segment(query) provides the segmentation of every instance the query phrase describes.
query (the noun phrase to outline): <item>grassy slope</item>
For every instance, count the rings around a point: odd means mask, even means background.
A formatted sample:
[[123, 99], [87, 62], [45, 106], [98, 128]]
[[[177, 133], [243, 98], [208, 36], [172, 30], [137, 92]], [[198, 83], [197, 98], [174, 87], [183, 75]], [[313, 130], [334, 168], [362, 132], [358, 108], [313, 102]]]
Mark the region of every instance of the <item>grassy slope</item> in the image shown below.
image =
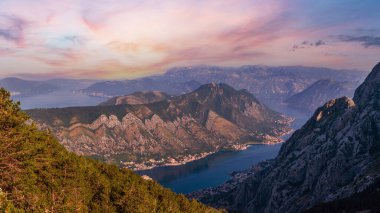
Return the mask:
[[36, 127], [25, 123], [28, 118], [26, 114], [20, 110], [19, 106], [10, 100], [9, 93], [0, 88], [0, 186], [14, 206], [29, 212], [153, 212], [212, 212], [216, 211], [194, 201], [189, 201], [182, 195], [178, 195], [164, 188], [154, 181], [144, 180], [133, 172], [95, 161], [70, 153], [48, 133], [39, 131]]

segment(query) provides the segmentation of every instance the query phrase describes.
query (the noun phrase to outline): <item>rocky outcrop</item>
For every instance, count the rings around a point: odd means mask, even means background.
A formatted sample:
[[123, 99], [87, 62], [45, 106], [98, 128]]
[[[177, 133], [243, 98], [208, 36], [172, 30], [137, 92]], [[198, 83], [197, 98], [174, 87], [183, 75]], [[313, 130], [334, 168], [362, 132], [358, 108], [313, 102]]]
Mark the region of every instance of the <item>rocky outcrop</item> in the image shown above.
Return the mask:
[[[82, 155], [91, 156], [132, 168], [139, 169], [148, 168], [159, 165], [178, 164], [185, 160], [196, 159], [224, 148], [232, 148], [251, 143], [267, 143], [280, 141], [279, 137], [289, 131], [289, 118], [271, 110], [256, 100], [254, 96], [245, 91], [237, 91], [226, 84], [207, 84], [192, 92], [178, 97], [171, 97], [163, 101], [146, 104], [131, 105], [127, 104], [117, 104], [105, 106], [64, 108], [60, 109], [41, 109], [27, 111], [34, 120], [49, 126], [64, 146], [69, 150]], [[141, 163], [145, 165], [135, 166]]]
[[240, 183], [230, 186], [227, 191], [209, 190], [204, 193], [200, 192], [194, 196], [205, 203], [235, 211], [248, 212], [300, 212], [310, 208], [317, 204], [344, 198], [364, 190], [380, 176], [380, 67], [380, 63], [372, 71], [365, 81], [356, 91], [353, 99], [346, 97], [336, 99], [328, 102], [322, 107], [318, 108], [314, 114], [304, 126], [293, 134], [289, 140], [284, 143], [278, 156], [271, 163], [263, 164]]

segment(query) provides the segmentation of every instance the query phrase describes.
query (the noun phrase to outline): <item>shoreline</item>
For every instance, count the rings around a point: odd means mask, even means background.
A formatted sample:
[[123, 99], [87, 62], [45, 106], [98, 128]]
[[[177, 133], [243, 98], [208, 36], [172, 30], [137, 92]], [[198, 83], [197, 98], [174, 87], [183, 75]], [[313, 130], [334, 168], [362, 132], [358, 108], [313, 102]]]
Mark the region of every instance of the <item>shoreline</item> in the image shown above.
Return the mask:
[[[191, 162], [195, 161], [200, 160], [218, 152], [219, 151], [214, 151], [216, 152], [207, 152], [196, 154], [191, 155], [191, 154], [185, 156], [181, 156], [182, 158], [183, 159], [179, 160], [172, 158], [162, 159], [158, 161], [151, 159], [148, 162], [154, 164], [149, 166], [145, 164], [147, 163], [147, 162], [141, 163], [129, 162], [125, 162], [122, 164], [127, 165], [131, 165], [131, 167], [126, 166], [122, 168], [127, 168], [132, 170], [135, 171], [139, 171], [150, 170], [155, 168], [164, 167], [172, 167], [184, 165]], [[166, 163], [165, 164], [166, 161], [170, 161]]]
[[286, 122], [288, 125], [288, 129], [284, 130], [280, 133], [276, 137], [268, 135], [264, 136], [264, 142], [260, 142], [248, 141], [242, 144], [235, 144], [228, 147], [224, 147], [217, 150], [218, 151], [205, 152], [197, 154], [190, 154], [183, 156], [179, 156], [177, 159], [170, 157], [166, 159], [157, 160], [151, 159], [147, 161], [142, 163], [132, 162], [123, 162], [123, 168], [130, 169], [134, 171], [143, 171], [161, 167], [172, 167], [184, 165], [188, 163], [203, 159], [219, 152], [226, 151], [242, 151], [247, 150], [250, 146], [255, 145], [275, 145], [280, 143], [284, 143], [286, 140], [283, 138], [286, 136], [290, 136], [294, 133], [295, 129], [292, 128], [291, 125], [296, 119], [289, 117]]
[[[206, 152], [198, 154], [188, 155], [184, 156], [185, 159], [179, 160], [173, 158], [169, 158], [165, 160], [157, 161], [151, 159], [151, 160], [147, 161], [152, 163], [152, 164], [156, 163], [158, 164], [147, 166], [145, 161], [144, 163], [126, 162], [122, 163], [125, 165], [131, 165], [131, 167], [126, 166], [123, 168], [127, 168], [130, 169], [134, 171], [141, 171], [150, 170], [155, 168], [166, 167], [172, 167], [179, 166], [209, 157], [210, 156], [219, 152], [228, 151], [234, 152], [247, 150], [250, 146], [257, 145], [275, 145], [280, 144], [285, 142], [285, 141], [279, 138], [280, 139], [275, 142], [271, 141], [265, 142], [253, 142], [253, 141], [243, 144], [236, 144], [229, 147], [222, 148], [217, 151], [211, 152]], [[164, 162], [168, 160], [172, 162], [164, 163]], [[287, 135], [291, 133], [286, 134]], [[285, 135], [281, 136], [282, 137]]]

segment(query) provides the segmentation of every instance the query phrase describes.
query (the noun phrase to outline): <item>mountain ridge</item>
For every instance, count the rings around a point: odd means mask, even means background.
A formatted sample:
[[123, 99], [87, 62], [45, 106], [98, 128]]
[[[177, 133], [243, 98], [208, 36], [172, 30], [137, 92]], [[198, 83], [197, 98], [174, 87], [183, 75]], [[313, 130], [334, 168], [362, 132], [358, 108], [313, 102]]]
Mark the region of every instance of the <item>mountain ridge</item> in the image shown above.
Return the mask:
[[191, 194], [190, 197], [194, 197], [205, 203], [226, 208], [232, 211], [251, 212], [300, 212], [322, 203], [342, 199], [361, 192], [370, 186], [379, 177], [380, 141], [379, 131], [380, 127], [380, 81], [379, 77], [380, 63], [374, 68], [363, 83], [357, 88], [353, 99], [346, 97], [331, 100], [316, 110], [314, 114], [302, 128], [294, 132], [292, 136], [282, 146], [278, 156], [274, 160], [261, 163], [246, 171], [243, 179], [237, 179], [215, 189], [210, 189]]
[[190, 93], [165, 100], [148, 104], [82, 107], [77, 107], [58, 109], [39, 109], [27, 111], [33, 119], [53, 130], [58, 138], [69, 150], [80, 154], [93, 155], [99, 157], [106, 156], [114, 162], [128, 162], [133, 161], [146, 162], [150, 160], [162, 163], [163, 159], [167, 164], [171, 157], [178, 163], [184, 162], [183, 159], [196, 159], [200, 157], [217, 151], [223, 148], [240, 147], [244, 148], [246, 143], [255, 142], [280, 142], [279, 136], [289, 131], [289, 118], [275, 112], [259, 102], [254, 96], [244, 91], [237, 91], [226, 84], [207, 84]]
[[[180, 95], [184, 93], [189, 92], [188, 88], [196, 89], [198, 86], [212, 82], [229, 84], [237, 89], [246, 89], [257, 97], [261, 101], [268, 104], [274, 101], [278, 103], [303, 90], [314, 82], [328, 77], [338, 81], [347, 81], [354, 82], [364, 80], [365, 72], [355, 72], [351, 70], [337, 70], [326, 68], [295, 66], [272, 67], [268, 66], [246, 65], [248, 66], [234, 67], [200, 66], [171, 68], [163, 74], [134, 80], [122, 81], [114, 81], [126, 86], [114, 88], [111, 92], [105, 87], [99, 87], [94, 85], [81, 91], [87, 94], [91, 94], [106, 95], [107, 97], [120, 96], [140, 90], [159, 90], [167, 93], [171, 95]], [[183, 86], [181, 84], [195, 85], [189, 82], [197, 82], [195, 87]]]
[[100, 106], [113, 105], [117, 105], [128, 104], [130, 105], [147, 104], [162, 101], [170, 98], [171, 96], [163, 92], [159, 91], [139, 91], [141, 92], [137, 92], [127, 95], [114, 97], [106, 101], [99, 104]]

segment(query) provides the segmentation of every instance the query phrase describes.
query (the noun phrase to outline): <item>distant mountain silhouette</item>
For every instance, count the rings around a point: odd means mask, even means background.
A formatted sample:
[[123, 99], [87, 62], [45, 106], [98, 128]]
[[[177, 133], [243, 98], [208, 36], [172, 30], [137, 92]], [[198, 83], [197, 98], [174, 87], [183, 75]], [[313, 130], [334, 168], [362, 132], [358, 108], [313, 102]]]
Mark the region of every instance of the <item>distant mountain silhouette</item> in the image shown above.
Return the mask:
[[329, 79], [324, 79], [316, 82], [311, 85], [301, 92], [294, 95], [287, 99], [286, 102], [290, 107], [311, 112], [312, 112], [329, 100], [337, 98], [344, 96], [352, 97], [354, 93], [356, 87], [358, 87], [360, 83], [358, 82], [344, 82], [336, 81]]
[[13, 96], [23, 97], [49, 93], [55, 91], [59, 89], [58, 87], [52, 84], [44, 82], [25, 80], [18, 78], [11, 77], [11, 78], [0, 79], [0, 87], [6, 88], [6, 89], [10, 91]]
[[257, 97], [261, 102], [268, 103], [275, 102], [275, 104], [282, 102], [291, 96], [302, 91], [317, 81], [328, 78], [335, 81], [360, 82], [364, 79], [367, 73], [348, 70], [337, 70], [325, 68], [312, 67], [292, 66], [277, 67], [261, 66], [226, 67], [206, 66], [195, 66], [193, 67], [180, 67], [169, 69], [165, 74], [132, 80], [122, 81], [108, 81], [100, 82], [80, 91], [87, 94], [92, 95], [108, 97], [121, 96], [139, 91], [151, 91], [155, 90], [164, 92], [171, 95], [179, 95], [190, 92], [197, 88], [202, 84], [207, 84], [212, 82], [221, 83], [225, 83], [237, 89], [246, 89]]

